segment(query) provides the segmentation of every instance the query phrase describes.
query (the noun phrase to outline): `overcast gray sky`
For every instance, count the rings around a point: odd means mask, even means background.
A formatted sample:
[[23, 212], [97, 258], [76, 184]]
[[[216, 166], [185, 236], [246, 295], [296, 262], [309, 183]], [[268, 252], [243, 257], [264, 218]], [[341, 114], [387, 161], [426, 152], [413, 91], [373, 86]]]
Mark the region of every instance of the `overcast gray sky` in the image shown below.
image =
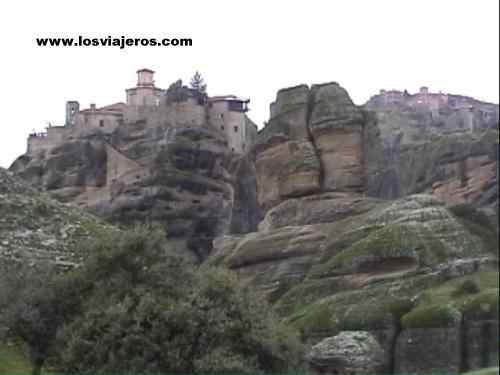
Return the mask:
[[[137, 68], [148, 67], [156, 70], [156, 85], [165, 88], [179, 77], [186, 81], [198, 69], [207, 80], [209, 95], [234, 94], [251, 98], [250, 117], [261, 126], [268, 117], [268, 107], [279, 88], [295, 85], [337, 81], [347, 89], [355, 102], [360, 105], [382, 88], [408, 89], [412, 93], [425, 84], [433, 90], [467, 95], [498, 104], [499, 97], [499, 0], [294, 0], [254, 1], [225, 0], [173, 1], [32, 1], [18, 0], [0, 2], [0, 23], [2, 87], [0, 92], [1, 106], [0, 166], [8, 167], [13, 160], [25, 151], [27, 134], [32, 130], [43, 131], [47, 123], [63, 124], [65, 100], [79, 100], [83, 108], [94, 102], [99, 106], [125, 100], [124, 89], [135, 85]], [[122, 36], [139, 37], [191, 37], [194, 46], [183, 48], [146, 47], [121, 49], [106, 47], [82, 48], [42, 48], [36, 46], [35, 37], [71, 37], [80, 34], [90, 37]]]

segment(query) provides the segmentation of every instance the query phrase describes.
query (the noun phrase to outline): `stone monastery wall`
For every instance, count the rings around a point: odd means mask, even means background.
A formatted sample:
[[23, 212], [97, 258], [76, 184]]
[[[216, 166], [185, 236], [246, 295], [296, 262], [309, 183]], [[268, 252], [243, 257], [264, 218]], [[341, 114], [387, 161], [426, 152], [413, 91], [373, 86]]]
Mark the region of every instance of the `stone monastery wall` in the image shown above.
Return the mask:
[[[209, 98], [205, 96], [195, 95], [194, 90], [188, 88], [177, 83], [175, 89], [183, 95], [175, 100], [168, 100], [167, 96], [168, 92], [154, 86], [153, 71], [146, 69], [138, 70], [138, 79], [137, 86], [126, 90], [127, 103], [117, 103], [97, 109], [94, 103], [88, 109], [80, 110], [78, 101], [69, 101], [66, 105], [66, 126], [49, 127], [46, 133], [34, 133], [29, 136], [27, 153], [31, 154], [52, 149], [64, 142], [97, 130], [101, 133], [112, 134], [123, 122], [130, 123], [142, 122], [179, 127], [191, 127], [212, 126], [224, 134], [230, 148], [233, 152], [241, 154], [248, 150], [257, 133], [257, 127], [247, 118], [246, 113], [248, 100], [230, 96]], [[247, 138], [247, 132], [252, 134]]]

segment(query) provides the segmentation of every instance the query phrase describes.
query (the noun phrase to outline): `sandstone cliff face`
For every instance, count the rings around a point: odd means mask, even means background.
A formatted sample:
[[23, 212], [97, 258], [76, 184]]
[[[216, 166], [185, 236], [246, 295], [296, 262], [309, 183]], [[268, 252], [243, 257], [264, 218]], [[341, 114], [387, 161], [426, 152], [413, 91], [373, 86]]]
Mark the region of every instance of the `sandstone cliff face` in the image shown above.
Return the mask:
[[354, 105], [346, 91], [337, 84], [315, 85], [311, 88], [312, 104], [309, 126], [312, 137], [322, 168], [322, 191], [362, 191], [364, 187], [363, 164], [363, 149], [362, 145], [364, 117], [360, 109]]
[[218, 237], [214, 242], [215, 252], [208, 261], [230, 267], [265, 294], [285, 320], [301, 330], [307, 341], [317, 349], [310, 362], [313, 370], [343, 372], [352, 364], [347, 355], [332, 354], [322, 345], [345, 331], [363, 331], [375, 337], [384, 350], [381, 372], [455, 372], [498, 365], [498, 355], [487, 329], [495, 338], [498, 333], [498, 225], [494, 217], [498, 215], [498, 126], [478, 120], [478, 127], [463, 126], [460, 115], [442, 110], [437, 116], [435, 107], [402, 108], [370, 103], [361, 107], [354, 105], [346, 91], [336, 83], [308, 87], [304, 85], [278, 91], [267, 126], [259, 133], [254, 151], [257, 197], [263, 216], [258, 232]]
[[267, 126], [259, 133], [255, 147], [256, 157], [255, 161], [257, 178], [258, 194], [258, 202], [261, 208], [267, 209], [280, 202], [283, 198], [310, 194], [320, 190], [320, 164], [310, 137], [307, 125], [309, 109], [309, 90], [306, 85], [278, 91], [276, 102], [272, 104], [272, 116]]
[[331, 191], [361, 191], [364, 184], [362, 139], [364, 116], [360, 109], [355, 106], [344, 89], [335, 83], [314, 86], [310, 89], [304, 85], [279, 91], [275, 102], [272, 106], [271, 118], [268, 125], [259, 133], [255, 149], [256, 155], [256, 167], [259, 205], [265, 210], [269, 209], [287, 198]]
[[[270, 122], [259, 133], [252, 151], [240, 157], [232, 156], [219, 132], [199, 121], [195, 124], [176, 115], [176, 109], [164, 115], [157, 113], [123, 123], [111, 136], [93, 130], [53, 150], [20, 157], [10, 168], [62, 201], [76, 203], [117, 223], [160, 222], [180, 249], [188, 246], [196, 257], [217, 264], [233, 269], [267, 296], [284, 319], [302, 331], [311, 346], [345, 331], [363, 331], [376, 338], [383, 351], [383, 372], [456, 372], [498, 364], [498, 353], [494, 337], [498, 337], [498, 224], [493, 218], [498, 215], [498, 120], [493, 127], [494, 116], [483, 120], [443, 108], [407, 105], [372, 101], [361, 107], [354, 105], [345, 89], [335, 82], [309, 87], [303, 85], [281, 90], [271, 108]], [[318, 366], [333, 371], [346, 370], [328, 363]]]
[[433, 193], [449, 204], [470, 203], [483, 208], [489, 216], [498, 215], [498, 125], [494, 128], [487, 122], [472, 129], [462, 127], [460, 121], [452, 121], [452, 116], [443, 114], [438, 118], [431, 119], [432, 109], [422, 108], [418, 111], [392, 106], [374, 106], [369, 103], [364, 106], [369, 115], [365, 130], [365, 147], [366, 192], [370, 195], [391, 199], [419, 192]]
[[[377, 201], [360, 198], [336, 204], [335, 197], [327, 196], [323, 203], [334, 211], [338, 207], [351, 207], [351, 215], [345, 213], [328, 217], [312, 213], [305, 218], [310, 198], [295, 199], [303, 202], [281, 203], [307, 208], [299, 215], [284, 209], [281, 221], [268, 218], [265, 230], [241, 236], [228, 236], [217, 239], [212, 262], [228, 266], [265, 293], [286, 320], [301, 330], [309, 343], [313, 344], [346, 330], [363, 330], [375, 335], [386, 353], [383, 372], [452, 372], [495, 365], [498, 361], [495, 345], [488, 338], [477, 334], [484, 326], [498, 331], [498, 247], [497, 232], [485, 216], [474, 210], [457, 207], [448, 210], [443, 203], [430, 195], [414, 195], [394, 201]], [[478, 359], [477, 347], [489, 353]], [[464, 335], [470, 338], [466, 343], [460, 338]], [[474, 284], [473, 288], [467, 290], [467, 284]], [[415, 356], [426, 360], [416, 361]], [[342, 369], [329, 367], [330, 371]], [[285, 225], [287, 217], [291, 222]]]
[[264, 212], [290, 198], [328, 192], [362, 193], [376, 198], [393, 199], [416, 193], [433, 193], [450, 205], [468, 203], [482, 208], [490, 216], [498, 215], [498, 106], [467, 99], [478, 106], [479, 110], [466, 112], [444, 104], [440, 107], [433, 106], [431, 102], [414, 106], [382, 102], [373, 99], [361, 107], [354, 105], [347, 92], [335, 82], [309, 87], [304, 85], [280, 90], [271, 108], [271, 117], [266, 127], [259, 133], [255, 149], [258, 201]]

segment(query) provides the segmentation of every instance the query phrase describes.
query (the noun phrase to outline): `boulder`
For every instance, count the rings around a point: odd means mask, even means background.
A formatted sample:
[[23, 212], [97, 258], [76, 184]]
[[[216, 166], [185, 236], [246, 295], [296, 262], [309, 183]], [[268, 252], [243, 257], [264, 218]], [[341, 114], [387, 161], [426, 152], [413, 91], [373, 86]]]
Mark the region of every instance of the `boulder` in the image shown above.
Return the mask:
[[384, 364], [384, 351], [374, 336], [368, 332], [362, 331], [344, 331], [333, 337], [326, 338], [311, 348], [306, 358], [312, 370], [321, 373], [337, 373], [341, 374], [370, 373], [376, 373], [383, 370]]

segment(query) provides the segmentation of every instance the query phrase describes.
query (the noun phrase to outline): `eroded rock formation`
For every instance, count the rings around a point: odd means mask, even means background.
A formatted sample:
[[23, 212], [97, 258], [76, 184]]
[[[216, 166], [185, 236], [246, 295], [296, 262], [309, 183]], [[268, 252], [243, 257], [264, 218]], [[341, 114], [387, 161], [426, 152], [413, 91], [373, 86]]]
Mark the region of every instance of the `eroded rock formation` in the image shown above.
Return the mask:
[[258, 182], [258, 199], [262, 208], [269, 209], [287, 198], [331, 191], [362, 191], [364, 186], [363, 165], [363, 131], [364, 117], [362, 111], [355, 106], [345, 90], [335, 83], [316, 85], [310, 89], [304, 85], [278, 91], [277, 100], [272, 104], [271, 117], [268, 124], [259, 134], [256, 147], [256, 170]]
[[[462, 97], [461, 107], [451, 97], [445, 102], [424, 101], [418, 94], [400, 102], [387, 102], [376, 96], [362, 107], [354, 105], [347, 92], [336, 82], [309, 87], [303, 85], [280, 90], [275, 101], [271, 106], [271, 117], [266, 127], [259, 134], [255, 151], [259, 205], [265, 212], [286, 199], [324, 192], [364, 193], [369, 196], [387, 199], [393, 199], [416, 193], [431, 193], [450, 204], [470, 203], [482, 208], [490, 216], [498, 215], [497, 169], [498, 165], [498, 106]], [[477, 110], [469, 108], [473, 103]]]
[[[215, 241], [216, 252], [211, 259], [214, 263], [225, 264], [264, 292], [289, 323], [300, 329], [310, 343], [314, 344], [343, 330], [365, 330], [375, 335], [386, 352], [384, 371], [451, 371], [495, 365], [497, 358], [492, 354], [477, 359], [477, 349], [466, 345], [472, 341], [481, 342], [475, 346], [492, 353], [496, 350], [490, 339], [477, 334], [479, 326], [499, 327], [495, 315], [498, 310], [498, 247], [497, 232], [484, 214], [459, 208], [449, 209], [440, 201], [429, 195], [416, 195], [393, 201], [364, 201], [359, 198], [350, 215], [332, 216], [328, 223], [322, 215], [301, 218], [297, 226], [297, 215], [282, 215], [290, 220], [290, 224], [269, 220], [265, 231], [239, 236], [226, 236]], [[446, 356], [435, 355], [431, 342], [444, 348], [456, 347], [456, 351], [448, 351]], [[477, 285], [477, 290], [467, 291], [462, 285], [470, 282]], [[422, 351], [420, 358], [430, 358], [417, 364], [414, 354]], [[422, 339], [427, 336], [444, 337], [441, 341]], [[470, 341], [453, 341], [467, 334]]]
[[[497, 365], [498, 309], [498, 106], [462, 97], [427, 94], [385, 93], [373, 98], [364, 106], [355, 106], [345, 89], [336, 83], [311, 86], [302, 85], [278, 91], [268, 124], [259, 132], [254, 146], [243, 155], [234, 155], [219, 129], [207, 125], [202, 115], [191, 121], [183, 104], [170, 103], [168, 112], [139, 116], [133, 121], [126, 121], [108, 135], [93, 129], [49, 151], [21, 156], [10, 168], [64, 202], [73, 202], [117, 223], [156, 222], [163, 224], [172, 241], [201, 259], [231, 268], [265, 294], [285, 320], [300, 330], [311, 347], [344, 331], [363, 331], [381, 346], [380, 372], [455, 372]], [[325, 365], [316, 371], [336, 369]]]
[[219, 237], [214, 243], [215, 251], [210, 261], [233, 269], [267, 295], [282, 316], [301, 331], [313, 348], [309, 360], [316, 371], [349, 371], [349, 365], [334, 355], [329, 356], [330, 341], [344, 330], [366, 331], [377, 339], [385, 354], [379, 372], [456, 372], [498, 365], [496, 346], [490, 339], [498, 333], [498, 178], [498, 106], [475, 101], [478, 111], [463, 111], [450, 101], [436, 102], [426, 94], [411, 96], [398, 103], [375, 99], [361, 107], [354, 105], [346, 91], [336, 83], [308, 87], [304, 85], [280, 90], [271, 108], [270, 122], [259, 134], [255, 148], [257, 196], [263, 216], [257, 233]]
[[67, 129], [71, 133], [65, 141], [51, 148], [25, 154], [17, 159], [10, 168], [32, 184], [45, 190], [52, 196], [64, 202], [72, 202], [118, 224], [149, 223], [159, 223], [164, 227], [171, 240], [191, 250], [190, 255], [203, 260], [211, 250], [213, 237], [224, 233], [256, 230], [258, 209], [255, 206], [255, 186], [252, 162], [245, 156], [231, 151], [224, 133], [215, 127], [201, 114], [205, 108], [197, 103], [175, 101], [160, 107], [128, 109], [136, 118], [125, 121], [110, 133], [99, 128]]

